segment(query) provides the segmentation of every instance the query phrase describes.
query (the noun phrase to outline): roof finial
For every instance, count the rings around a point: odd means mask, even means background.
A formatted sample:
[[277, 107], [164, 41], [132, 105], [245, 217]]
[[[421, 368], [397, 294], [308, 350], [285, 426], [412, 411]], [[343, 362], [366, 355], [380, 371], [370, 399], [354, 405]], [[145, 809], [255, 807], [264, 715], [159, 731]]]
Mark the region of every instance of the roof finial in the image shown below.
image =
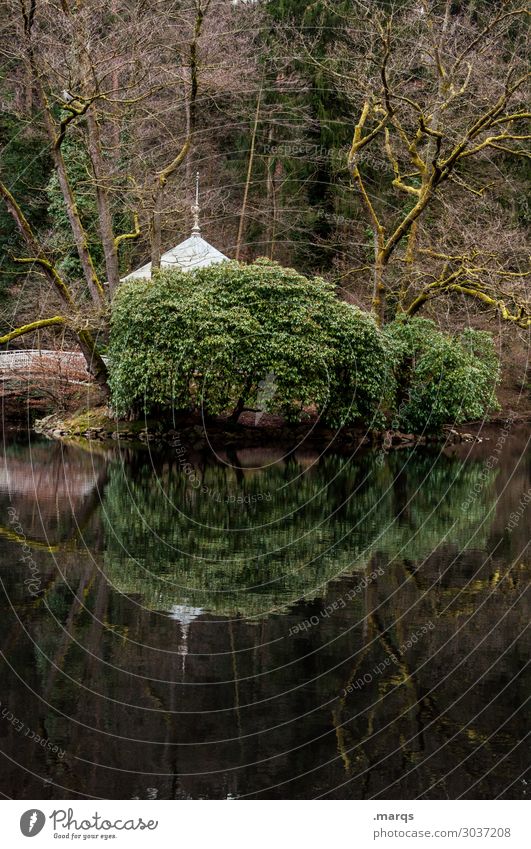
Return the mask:
[[196, 172], [196, 183], [195, 204], [191, 208], [193, 215], [193, 220], [192, 235], [200, 236], [201, 232], [199, 222], [199, 215], [200, 211], [199, 200], [199, 172]]

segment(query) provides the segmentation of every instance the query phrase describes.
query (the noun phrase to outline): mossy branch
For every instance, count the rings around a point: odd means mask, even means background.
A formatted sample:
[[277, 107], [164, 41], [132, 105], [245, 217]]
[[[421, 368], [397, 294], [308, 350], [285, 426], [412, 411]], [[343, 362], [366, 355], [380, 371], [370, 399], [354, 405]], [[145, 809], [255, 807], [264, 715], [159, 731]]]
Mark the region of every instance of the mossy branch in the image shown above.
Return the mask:
[[134, 225], [134, 229], [132, 232], [121, 234], [115, 237], [114, 242], [116, 249], [118, 249], [122, 242], [129, 240], [135, 240], [140, 236], [141, 232], [138, 214], [135, 212], [133, 215]]
[[188, 136], [176, 157], [163, 169], [156, 174], [156, 181], [161, 188], [163, 188], [169, 178], [184, 160], [190, 148], [190, 138]]
[[5, 344], [16, 338], [28, 333], [47, 327], [55, 325], [66, 325], [66, 319], [61, 316], [55, 316], [50, 318], [38, 320], [19, 327], [0, 337], [0, 344]]
[[456, 281], [464, 273], [464, 269], [458, 269], [445, 279], [428, 284], [425, 288], [412, 302], [405, 310], [406, 314], [410, 316], [416, 315], [425, 304], [435, 296], [451, 291], [464, 294], [479, 301], [497, 312], [503, 321], [512, 322], [524, 329], [531, 327], [531, 309], [528, 303], [515, 303], [516, 312], [511, 312], [502, 297], [498, 297], [488, 294], [481, 285], [471, 281], [466, 285]]
[[69, 306], [75, 306], [71, 293], [67, 285], [61, 277], [52, 262], [44, 257], [39, 256], [33, 257], [13, 257], [13, 262], [20, 264], [34, 264], [40, 266], [45, 275], [55, 286], [61, 296]]
[[[34, 234], [32, 229], [16, 200], [4, 184], [0, 180], [0, 195], [5, 201], [8, 211], [13, 218], [27, 246], [34, 255], [30, 257], [14, 259], [17, 263], [38, 264], [49, 281], [59, 293], [63, 301], [70, 307], [75, 307], [75, 301], [69, 288], [58, 272], [51, 260], [44, 255], [44, 251]], [[80, 348], [85, 357], [90, 372], [103, 389], [107, 390], [107, 370], [105, 364], [96, 349], [94, 341], [88, 330], [74, 331]], [[66, 319], [62, 316], [55, 316], [49, 319], [41, 319], [16, 329], [0, 338], [0, 343], [5, 343], [24, 334], [47, 326], [60, 325], [66, 325]]]
[[16, 200], [5, 184], [0, 181], [0, 196], [2, 196], [6, 204], [7, 210], [14, 220], [17, 227], [26, 243], [34, 255], [42, 255], [43, 251], [37, 240], [29, 223]]
[[85, 99], [79, 98], [74, 99], [81, 104], [78, 108], [72, 103], [61, 103], [61, 108], [69, 113], [66, 117], [61, 120], [59, 127], [59, 131], [56, 137], [54, 146], [57, 151], [60, 148], [65, 138], [67, 129], [70, 124], [77, 119], [84, 116], [94, 101], [101, 97], [99, 94], [93, 97]]

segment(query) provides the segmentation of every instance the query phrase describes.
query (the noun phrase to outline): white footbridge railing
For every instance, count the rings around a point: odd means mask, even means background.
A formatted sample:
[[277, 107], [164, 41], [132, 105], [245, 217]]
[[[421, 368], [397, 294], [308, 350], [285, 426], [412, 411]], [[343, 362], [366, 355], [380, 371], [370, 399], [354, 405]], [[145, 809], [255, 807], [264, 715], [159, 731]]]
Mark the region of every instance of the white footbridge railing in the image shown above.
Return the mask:
[[84, 368], [85, 360], [83, 355], [80, 351], [40, 350], [22, 349], [16, 350], [0, 351], [0, 372], [7, 372], [17, 370], [31, 371], [34, 367], [56, 365], [60, 368], [67, 367]]
[[[85, 385], [91, 382], [91, 377], [87, 369], [85, 357], [80, 351], [62, 350], [41, 350], [22, 349], [14, 350], [0, 351], [0, 384], [5, 384], [10, 381], [19, 379], [28, 380], [55, 381], [60, 380], [70, 383]], [[108, 361], [107, 356], [102, 358], [106, 364]]]

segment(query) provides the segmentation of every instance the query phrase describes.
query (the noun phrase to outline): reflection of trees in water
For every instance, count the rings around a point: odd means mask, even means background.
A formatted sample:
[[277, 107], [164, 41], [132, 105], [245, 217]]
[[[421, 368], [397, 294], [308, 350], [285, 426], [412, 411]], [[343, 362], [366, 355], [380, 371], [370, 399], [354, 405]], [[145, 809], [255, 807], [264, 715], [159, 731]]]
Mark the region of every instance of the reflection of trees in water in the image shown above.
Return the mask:
[[493, 471], [482, 483], [479, 494], [466, 510], [461, 509], [484, 469], [473, 463], [464, 466], [443, 456], [394, 454], [380, 465], [374, 453], [348, 460], [328, 456], [309, 469], [302, 469], [294, 462], [274, 465], [260, 473], [236, 475], [222, 465], [208, 465], [197, 471], [197, 481], [182, 471], [177, 463], [161, 462], [155, 473], [151, 466], [142, 465], [133, 473], [117, 464], [112, 467], [103, 505], [106, 528], [105, 571], [112, 584], [124, 594], [141, 594], [143, 602], [152, 608], [169, 610], [176, 604], [187, 604], [221, 613], [253, 616], [321, 593], [328, 581], [349, 570], [363, 570], [375, 552], [417, 560], [425, 556], [447, 540], [466, 548], [470, 539], [475, 547], [484, 543], [488, 520], [475, 538], [474, 534], [493, 504]]
[[[145, 461], [137, 456], [122, 475], [118, 463], [111, 463], [106, 509], [104, 574], [99, 569], [101, 541], [84, 557], [81, 551], [63, 551], [54, 559], [41, 550], [35, 552], [45, 588], [41, 598], [29, 599], [12, 565], [5, 567], [7, 593], [19, 609], [39, 648], [26, 639], [10, 612], [0, 623], [3, 650], [31, 687], [54, 707], [47, 708], [13, 676], [5, 675], [3, 702], [68, 752], [63, 763], [15, 735], [2, 741], [8, 754], [25, 767], [83, 793], [112, 798], [144, 796], [154, 787], [159, 798], [222, 797], [265, 790], [264, 797], [313, 797], [347, 781], [335, 796], [364, 798], [381, 792], [385, 798], [414, 798], [437, 782], [432, 798], [455, 797], [479, 780], [469, 796], [493, 798], [521, 773], [526, 762], [518, 741], [526, 734], [523, 713], [503, 724], [525, 699], [521, 676], [503, 692], [505, 686], [526, 664], [524, 645], [508, 646], [529, 620], [525, 605], [516, 605], [529, 571], [487, 538], [489, 522], [471, 539], [493, 504], [493, 477], [484, 482], [478, 499], [464, 512], [460, 508], [480, 478], [484, 466], [470, 461], [461, 472], [459, 463], [415, 454], [404, 468], [406, 455], [388, 457], [388, 467], [376, 467], [369, 455], [344, 468], [342, 461], [330, 457], [285, 491], [280, 509], [273, 501], [238, 509], [194, 496], [177, 468], [166, 459], [155, 460], [163, 488], [181, 506], [189, 498], [196, 520], [232, 523], [248, 528], [224, 546], [236, 559], [231, 577], [240, 588], [272, 566], [259, 554], [291, 538], [281, 518], [290, 506], [301, 529], [338, 510], [326, 524], [329, 536], [288, 548], [275, 567], [301, 566], [295, 583], [276, 583], [265, 598], [283, 604], [300, 594], [306, 596], [281, 615], [257, 616], [267, 605], [256, 590], [222, 596], [201, 586], [218, 581], [215, 560], [193, 561], [155, 540], [139, 515], [127, 488], [130, 483], [137, 506], [162, 536], [196, 554], [203, 553], [203, 535], [164, 500]], [[183, 613], [177, 621], [150, 611], [185, 603], [191, 594], [150, 577], [131, 561], [134, 555], [152, 570], [159, 560], [162, 576], [194, 578], [199, 605], [217, 611], [215, 617], [203, 612], [189, 623], [184, 645]], [[207, 467], [205, 479], [222, 492], [257, 492], [289, 480], [297, 466], [278, 465], [263, 475], [245, 473], [238, 484], [233, 473]], [[359, 585], [359, 569], [381, 566], [383, 570], [365, 590], [325, 619], [319, 613]], [[6, 780], [33, 798], [42, 793], [42, 782], [7, 763]], [[364, 686], [343, 696], [344, 689], [388, 657], [391, 651], [399, 658]], [[400, 646], [430, 620], [436, 625], [424, 638], [400, 653]], [[347, 564], [340, 581], [329, 580], [323, 602], [314, 587]], [[106, 575], [126, 593], [140, 592], [140, 606], [112, 591]], [[319, 624], [288, 637], [290, 630], [315, 614]], [[6, 564], [16, 563], [18, 548], [6, 540]], [[217, 613], [237, 610], [249, 616], [228, 622]], [[254, 521], [276, 520], [258, 535], [250, 530]], [[132, 556], [125, 556], [112, 536], [111, 522]], [[210, 553], [220, 532], [208, 531], [204, 550]], [[519, 479], [512, 497], [518, 500], [530, 481]], [[64, 798], [71, 794], [47, 784], [45, 792]], [[333, 545], [328, 564], [321, 551], [325, 543]], [[321, 553], [313, 566], [305, 567], [305, 559]], [[522, 795], [518, 783], [507, 794]], [[507, 515], [496, 517], [503, 530]], [[337, 471], [337, 480], [321, 490]]]
[[525, 707], [528, 690], [522, 676], [526, 666], [523, 636], [530, 616], [523, 594], [529, 583], [529, 567], [519, 559], [510, 564], [479, 551], [461, 552], [451, 546], [433, 553], [416, 572], [415, 564], [395, 561], [370, 587], [367, 600], [367, 628], [354, 659], [346, 669], [332, 714], [343, 770], [342, 781], [348, 782], [337, 797], [348, 795], [348, 788], [356, 788], [355, 794], [364, 797], [380, 792], [384, 798], [412, 798], [425, 791], [428, 798], [456, 798], [472, 784], [471, 798], [491, 797], [507, 790], [509, 798], [518, 797], [522, 787], [511, 786], [525, 759]]
[[[181, 630], [172, 620], [141, 609], [111, 592], [105, 577], [89, 568], [78, 571], [72, 585], [78, 601], [57, 589], [54, 610], [79, 645], [62, 633], [47, 616], [34, 625], [39, 644], [59, 670], [38, 653], [40, 682], [34, 685], [51, 703], [81, 723], [78, 727], [49, 710], [44, 725], [46, 733], [73, 754], [125, 770], [118, 783], [112, 770], [96, 767], [87, 774], [85, 762], [66, 758], [64, 778], [68, 785], [102, 796], [137, 795], [154, 786], [160, 798], [238, 795], [269, 788], [264, 796], [309, 798], [348, 782], [335, 793], [340, 798], [365, 798], [382, 791], [384, 798], [414, 798], [438, 781], [431, 798], [454, 798], [479, 779], [469, 796], [491, 798], [509, 785], [525, 766], [525, 752], [516, 745], [525, 735], [525, 716], [521, 710], [507, 725], [503, 724], [524, 701], [527, 689], [520, 677], [504, 691], [504, 686], [526, 666], [525, 645], [509, 646], [526, 625], [528, 611], [516, 603], [530, 570], [486, 558], [479, 550], [463, 552], [447, 545], [428, 557], [415, 574], [416, 563], [393, 560], [370, 586], [364, 599], [361, 595], [310, 630], [286, 640], [290, 628], [322, 608], [322, 601], [298, 603], [284, 616], [265, 617], [258, 622], [216, 620], [204, 614], [190, 625], [188, 655], [183, 658]], [[399, 659], [343, 699], [344, 688], [383, 661], [390, 650]], [[329, 585], [327, 603], [340, 599], [359, 581], [355, 575]], [[400, 646], [430, 620], [436, 626], [410, 648], [399, 652]], [[120, 735], [134, 739], [163, 741], [163, 746], [122, 741]], [[109, 737], [89, 731], [87, 726], [108, 731]], [[207, 746], [180, 746], [198, 740]], [[522, 789], [516, 786], [507, 793], [518, 796]], [[90, 691], [79, 689], [74, 682], [81, 681]], [[277, 755], [295, 748], [291, 756]], [[103, 667], [98, 656], [112, 664]], [[147, 650], [152, 643], [162, 651]], [[74, 681], [60, 674], [63, 668]]]
[[0, 506], [5, 517], [0, 526], [0, 534], [16, 540], [16, 533], [7, 520], [7, 507], [14, 507], [28, 543], [58, 545], [69, 539], [91, 516], [99, 503], [107, 474], [107, 462], [104, 456], [57, 442], [35, 440], [29, 448], [28, 442], [12, 443], [4, 447], [2, 464], [0, 470]]

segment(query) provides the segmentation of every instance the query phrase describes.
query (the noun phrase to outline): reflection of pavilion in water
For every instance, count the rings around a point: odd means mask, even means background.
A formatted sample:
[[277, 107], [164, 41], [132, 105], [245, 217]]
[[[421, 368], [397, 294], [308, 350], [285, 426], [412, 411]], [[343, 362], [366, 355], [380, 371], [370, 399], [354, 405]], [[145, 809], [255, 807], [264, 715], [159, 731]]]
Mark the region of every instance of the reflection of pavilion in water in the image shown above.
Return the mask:
[[[168, 604], [146, 605], [152, 591], [149, 577], [129, 585], [126, 560], [114, 555], [112, 575], [99, 548], [92, 560], [76, 551], [62, 556], [70, 586], [57, 578], [54, 560], [43, 550], [35, 554], [43, 575], [48, 568], [55, 581], [45, 582], [46, 609], [26, 605], [23, 584], [11, 568], [5, 570], [9, 597], [25, 611], [25, 622], [43, 653], [35, 659], [35, 648], [6, 617], [2, 649], [26, 675], [29, 691], [17, 677], [6, 675], [5, 699], [15, 714], [26, 717], [68, 752], [60, 764], [37, 746], [23, 745], [15, 733], [1, 742], [12, 761], [6, 762], [6, 781], [23, 788], [26, 797], [73, 798], [80, 792], [100, 797], [193, 798], [264, 794], [257, 797], [310, 798], [338, 787], [337, 798], [388, 798], [447, 797], [492, 798], [501, 793], [518, 799], [526, 790], [515, 779], [525, 767], [525, 684], [520, 679], [527, 658], [523, 642], [514, 641], [528, 623], [528, 612], [520, 600], [530, 573], [524, 561], [527, 532], [523, 521], [508, 538], [504, 530], [508, 517], [531, 482], [529, 460], [508, 464], [482, 488], [475, 508], [485, 527], [476, 534], [476, 516], [461, 508], [484, 466], [470, 461], [461, 471], [450, 505], [444, 496], [460, 464], [449, 463], [444, 475], [432, 471], [428, 487], [419, 488], [425, 469], [422, 453], [392, 477], [390, 512], [398, 524], [393, 538], [379, 540], [368, 553], [364, 574], [382, 568], [361, 593], [359, 572], [329, 581], [317, 595], [302, 597], [283, 612], [260, 618], [209, 612], [212, 576], [200, 607], [177, 585]], [[129, 489], [111, 480], [106, 488], [104, 509], [116, 498], [114, 520], [123, 517], [123, 539], [133, 548]], [[69, 457], [78, 476], [79, 508], [94, 496], [83, 485], [84, 459]], [[69, 498], [59, 476], [54, 498], [69, 510]], [[162, 559], [163, 549], [146, 548], [146, 565]], [[411, 646], [406, 643], [431, 621], [435, 626]], [[464, 523], [448, 540], [447, 533], [456, 516]], [[131, 486], [138, 471], [130, 463], [125, 483]], [[333, 615], [323, 617], [321, 610], [337, 602]], [[111, 549], [110, 535], [102, 540], [106, 555]], [[121, 575], [124, 595], [113, 591]], [[493, 449], [479, 446], [481, 460]], [[42, 486], [51, 486], [52, 477], [41, 476]], [[318, 622], [301, 631], [300, 622]], [[97, 460], [87, 454], [89, 471]]]
[[102, 491], [107, 478], [107, 459], [96, 453], [82, 451], [56, 442], [35, 442], [29, 451], [27, 445], [10, 445], [5, 449], [0, 475], [0, 505], [4, 518], [0, 527], [0, 534], [12, 537], [15, 533], [7, 520], [7, 506], [14, 508], [28, 544], [39, 543], [52, 546], [67, 541], [83, 526], [100, 502]]
[[180, 648], [176, 650], [178, 654], [182, 655], [183, 659], [183, 674], [185, 669], [185, 659], [189, 650], [189, 640], [190, 626], [193, 621], [201, 616], [203, 609], [183, 604], [173, 605], [168, 616], [179, 623], [181, 632], [181, 644]]
[[[118, 603], [102, 572], [93, 569], [82, 580], [64, 616], [71, 639], [66, 639], [51, 617], [31, 626], [52, 662], [38, 665], [31, 683], [60, 714], [31, 698], [31, 716], [44, 715], [43, 726], [67, 751], [66, 763], [45, 762], [37, 746], [24, 750], [23, 761], [38, 775], [50, 773], [65, 790], [49, 787], [60, 798], [73, 796], [69, 788], [104, 797], [217, 798], [264, 792], [264, 798], [308, 798], [338, 787], [338, 798], [368, 798], [382, 791], [384, 798], [414, 798], [436, 784], [430, 798], [455, 797], [472, 785], [471, 798], [488, 797], [505, 789], [522, 768], [525, 716], [519, 708], [525, 689], [506, 689], [505, 683], [518, 673], [524, 647], [510, 646], [526, 624], [526, 609], [516, 604], [526, 577], [523, 567], [511, 568], [477, 550], [465, 556], [446, 548], [424, 561], [420, 574], [413, 563], [377, 561], [385, 568], [363, 597], [360, 593], [326, 619], [318, 615], [323, 606], [345, 598], [360, 579], [353, 575], [328, 586], [325, 599], [297, 603], [288, 613], [258, 622], [218, 617], [182, 606], [170, 617], [160, 616], [123, 597]], [[409, 649], [398, 648], [431, 620], [436, 626]], [[320, 624], [289, 637], [301, 622], [316, 616]], [[10, 705], [20, 703], [17, 682], [7, 693]], [[365, 683], [345, 696], [345, 688], [365, 675]], [[397, 662], [384, 664], [389, 651], [396, 653]], [[81, 597], [95, 618], [84, 615]], [[482, 710], [499, 693], [490, 712]], [[459, 763], [464, 765], [457, 777], [452, 772]], [[519, 787], [508, 790], [518, 798]], [[8, 777], [15, 769], [7, 764]]]

